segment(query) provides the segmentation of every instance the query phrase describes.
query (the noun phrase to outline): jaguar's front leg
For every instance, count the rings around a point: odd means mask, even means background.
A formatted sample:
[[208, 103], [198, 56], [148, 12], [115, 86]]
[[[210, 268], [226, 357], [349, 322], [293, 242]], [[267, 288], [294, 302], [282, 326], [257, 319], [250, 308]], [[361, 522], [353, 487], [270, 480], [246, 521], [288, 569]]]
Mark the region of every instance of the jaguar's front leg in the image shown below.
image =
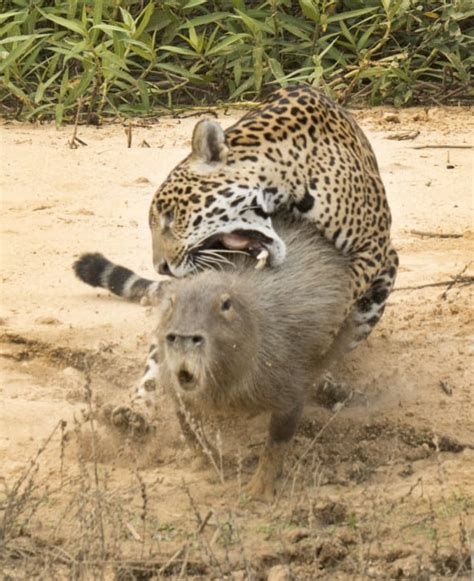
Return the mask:
[[149, 416], [154, 417], [156, 412], [157, 404], [158, 375], [159, 373], [158, 348], [156, 343], [152, 342], [149, 349], [144, 372], [137, 386], [130, 394], [132, 407], [143, 408]]
[[158, 347], [153, 341], [150, 346], [146, 362], [145, 370], [137, 386], [135, 386], [130, 394], [130, 405], [117, 406], [104, 414], [108, 416], [109, 422], [121, 431], [127, 432], [134, 436], [143, 436], [154, 430], [154, 426], [156, 418], [157, 404], [158, 376], [159, 371], [158, 354]]

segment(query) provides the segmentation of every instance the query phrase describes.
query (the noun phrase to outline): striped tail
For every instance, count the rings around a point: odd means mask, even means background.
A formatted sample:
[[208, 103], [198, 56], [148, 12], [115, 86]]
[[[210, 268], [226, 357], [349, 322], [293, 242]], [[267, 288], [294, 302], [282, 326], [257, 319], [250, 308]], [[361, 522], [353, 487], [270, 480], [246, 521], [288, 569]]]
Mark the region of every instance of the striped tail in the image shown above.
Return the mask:
[[88, 253], [82, 255], [73, 265], [74, 272], [79, 279], [89, 285], [95, 287], [101, 287], [110, 291], [114, 294], [133, 302], [139, 302], [148, 297], [158, 289], [160, 283], [145, 279], [139, 276], [130, 270], [122, 266], [117, 265], [111, 262], [100, 253]]

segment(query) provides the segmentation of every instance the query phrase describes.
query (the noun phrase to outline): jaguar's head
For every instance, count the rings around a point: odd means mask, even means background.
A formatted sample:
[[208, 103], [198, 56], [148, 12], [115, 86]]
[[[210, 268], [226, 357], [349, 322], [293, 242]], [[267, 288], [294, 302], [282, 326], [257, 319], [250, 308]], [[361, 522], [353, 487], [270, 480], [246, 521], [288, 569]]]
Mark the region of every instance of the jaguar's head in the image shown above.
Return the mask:
[[256, 258], [259, 266], [280, 264], [285, 258], [286, 248], [284, 243], [274, 230], [271, 217], [273, 209], [254, 176], [246, 176], [244, 166], [236, 164], [226, 142], [224, 131], [215, 120], [206, 119], [197, 124], [193, 133], [191, 154], [173, 170], [156, 193], [151, 204], [149, 219], [152, 237], [154, 266], [158, 273], [181, 277], [206, 268], [225, 264], [236, 253], [246, 253]]

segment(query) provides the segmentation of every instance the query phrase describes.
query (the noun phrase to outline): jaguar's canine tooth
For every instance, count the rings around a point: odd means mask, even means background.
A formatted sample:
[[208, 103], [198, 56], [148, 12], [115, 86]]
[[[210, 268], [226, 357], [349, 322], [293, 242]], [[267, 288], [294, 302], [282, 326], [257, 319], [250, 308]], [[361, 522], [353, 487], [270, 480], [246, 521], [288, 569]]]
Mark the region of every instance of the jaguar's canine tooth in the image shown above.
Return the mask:
[[260, 270], [264, 268], [266, 266], [269, 255], [269, 251], [266, 249], [262, 249], [256, 258], [257, 262], [255, 268], [255, 269]]

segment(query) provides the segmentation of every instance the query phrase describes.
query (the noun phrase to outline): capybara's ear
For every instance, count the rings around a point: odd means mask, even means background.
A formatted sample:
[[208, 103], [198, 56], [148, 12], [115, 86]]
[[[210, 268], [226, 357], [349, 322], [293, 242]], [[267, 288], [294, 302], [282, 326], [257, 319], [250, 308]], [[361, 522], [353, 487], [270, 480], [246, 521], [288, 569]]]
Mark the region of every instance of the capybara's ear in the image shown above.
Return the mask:
[[225, 164], [227, 160], [228, 148], [225, 141], [225, 135], [221, 126], [215, 121], [211, 119], [205, 119], [198, 122], [194, 129], [192, 139], [192, 155], [197, 160], [209, 164]]

